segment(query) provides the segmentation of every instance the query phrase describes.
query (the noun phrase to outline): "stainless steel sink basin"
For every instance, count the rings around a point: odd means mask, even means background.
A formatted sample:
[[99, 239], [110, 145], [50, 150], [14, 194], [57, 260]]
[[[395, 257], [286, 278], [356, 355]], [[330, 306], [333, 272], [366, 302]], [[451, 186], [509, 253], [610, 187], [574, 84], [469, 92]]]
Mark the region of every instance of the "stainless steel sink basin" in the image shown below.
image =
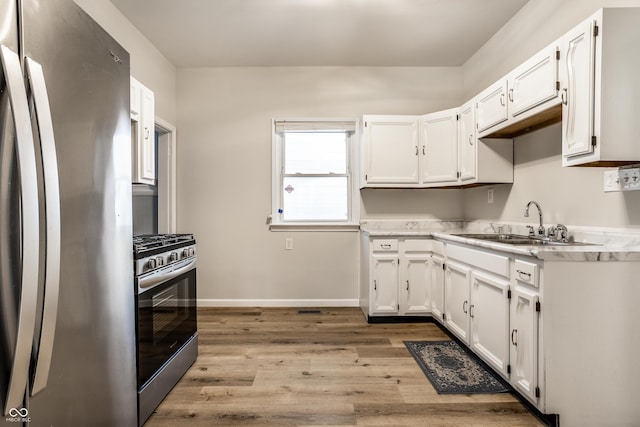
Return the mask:
[[591, 243], [579, 242], [564, 242], [548, 240], [543, 238], [534, 237], [525, 235], [511, 234], [478, 233], [475, 234], [470, 233], [464, 233], [460, 234], [452, 234], [461, 237], [488, 241], [516, 245], [533, 245], [538, 246], [542, 245], [549, 246], [569, 246], [592, 245]]

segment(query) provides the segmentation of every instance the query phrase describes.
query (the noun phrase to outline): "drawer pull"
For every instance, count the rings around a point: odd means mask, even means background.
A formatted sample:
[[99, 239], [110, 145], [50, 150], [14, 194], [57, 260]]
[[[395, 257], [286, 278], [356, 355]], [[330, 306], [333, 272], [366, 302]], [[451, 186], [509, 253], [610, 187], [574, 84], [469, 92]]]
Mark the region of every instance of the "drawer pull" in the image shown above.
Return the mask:
[[389, 249], [391, 248], [391, 244], [381, 244], [381, 248], [385, 249]]
[[513, 329], [511, 333], [511, 341], [514, 346], [517, 346], [517, 329]]
[[525, 272], [520, 270], [516, 270], [519, 275], [523, 278], [527, 280], [530, 280], [532, 276], [531, 273]]
[[470, 318], [474, 318], [473, 311], [474, 307], [473, 303], [469, 308], [469, 312]]
[[462, 308], [464, 313], [466, 314], [468, 313], [467, 308], [468, 301], [465, 300], [463, 303], [463, 307]]

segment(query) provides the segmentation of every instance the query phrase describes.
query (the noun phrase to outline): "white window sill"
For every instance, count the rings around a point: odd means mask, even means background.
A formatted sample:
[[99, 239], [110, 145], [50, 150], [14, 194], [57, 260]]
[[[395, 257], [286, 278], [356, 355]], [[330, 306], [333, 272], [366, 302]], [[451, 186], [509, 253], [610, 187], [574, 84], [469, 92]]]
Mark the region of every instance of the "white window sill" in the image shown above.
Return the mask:
[[285, 224], [269, 224], [269, 231], [306, 231], [339, 232], [356, 232], [360, 230], [360, 226], [359, 223], [350, 224], [350, 223], [331, 224], [305, 223], [290, 223]]

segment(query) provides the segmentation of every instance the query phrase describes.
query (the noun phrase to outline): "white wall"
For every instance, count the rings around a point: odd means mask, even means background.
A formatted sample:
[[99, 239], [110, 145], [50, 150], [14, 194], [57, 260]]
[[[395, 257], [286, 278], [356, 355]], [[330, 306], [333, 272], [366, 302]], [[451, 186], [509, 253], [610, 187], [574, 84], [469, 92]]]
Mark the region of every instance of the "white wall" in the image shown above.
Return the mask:
[[[552, 224], [560, 222], [567, 225], [626, 228], [640, 228], [640, 192], [603, 193], [603, 168], [561, 167], [561, 135], [560, 124], [514, 139], [514, 185], [495, 185], [495, 203], [487, 204], [487, 189], [483, 187], [464, 190], [464, 212], [467, 219], [531, 223], [537, 221], [537, 214], [527, 219], [522, 216], [528, 200], [537, 200], [543, 209], [545, 223]], [[508, 23], [463, 66], [465, 98], [469, 98], [492, 83], [601, 7], [626, 6], [640, 6], [640, 1], [552, 0], [530, 0], [516, 16]]]
[[[356, 304], [358, 277], [358, 234], [353, 232], [269, 232], [265, 220], [271, 209], [271, 118], [280, 117], [358, 117], [364, 114], [419, 114], [455, 106], [461, 102], [461, 68], [275, 67], [248, 67], [244, 68], [188, 69], [178, 70], [178, 229], [196, 233], [200, 258], [198, 269], [199, 299], [207, 304], [231, 304], [234, 299], [277, 300], [277, 304]], [[364, 217], [410, 216], [427, 218], [442, 216], [458, 219], [462, 212], [461, 191], [407, 191], [367, 190], [362, 204]], [[294, 237], [294, 250], [284, 251], [285, 237]]]
[[83, 9], [119, 43], [130, 53], [131, 76], [132, 75], [155, 93], [156, 116], [161, 118], [170, 123], [176, 123], [176, 96], [175, 92], [176, 78], [176, 67], [168, 61], [150, 41], [140, 33], [126, 17], [108, 0], [73, 0]]

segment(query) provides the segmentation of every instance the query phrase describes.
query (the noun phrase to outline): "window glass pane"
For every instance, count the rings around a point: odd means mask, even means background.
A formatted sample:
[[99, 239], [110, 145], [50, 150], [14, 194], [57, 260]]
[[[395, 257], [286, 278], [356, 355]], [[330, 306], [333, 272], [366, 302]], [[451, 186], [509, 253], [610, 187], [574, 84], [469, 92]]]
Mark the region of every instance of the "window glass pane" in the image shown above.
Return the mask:
[[337, 220], [343, 221], [348, 220], [348, 179], [344, 177], [285, 177], [283, 191], [283, 220], [288, 221]]
[[284, 136], [285, 145], [284, 164], [285, 173], [290, 174], [300, 173], [307, 174], [325, 174], [329, 173], [346, 174], [347, 154], [347, 136], [345, 132], [286, 132]]

